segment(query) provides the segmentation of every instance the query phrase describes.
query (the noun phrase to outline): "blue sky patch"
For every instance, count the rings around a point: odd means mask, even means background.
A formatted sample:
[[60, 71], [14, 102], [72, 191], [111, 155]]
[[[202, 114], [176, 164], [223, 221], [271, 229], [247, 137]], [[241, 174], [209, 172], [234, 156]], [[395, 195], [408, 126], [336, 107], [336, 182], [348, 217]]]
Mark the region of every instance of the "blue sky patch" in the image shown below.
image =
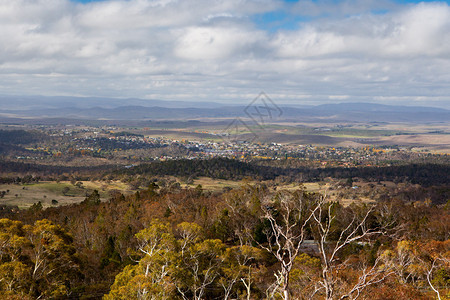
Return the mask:
[[274, 32], [280, 30], [295, 30], [299, 28], [299, 23], [310, 21], [312, 17], [302, 16], [297, 16], [287, 13], [284, 11], [275, 11], [253, 16], [252, 21], [260, 28], [266, 30], [270, 32]]

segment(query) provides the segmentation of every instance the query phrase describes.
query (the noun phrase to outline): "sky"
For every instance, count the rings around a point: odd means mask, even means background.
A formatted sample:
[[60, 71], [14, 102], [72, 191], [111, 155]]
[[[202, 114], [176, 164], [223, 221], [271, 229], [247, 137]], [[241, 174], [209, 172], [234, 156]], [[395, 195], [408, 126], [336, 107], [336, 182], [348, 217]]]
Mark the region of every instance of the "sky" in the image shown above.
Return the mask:
[[263, 91], [279, 104], [313, 104], [347, 102], [364, 102], [405, 105], [424, 105], [450, 108], [450, 1], [362, 0], [303, 0], [293, 1], [271, 0], [107, 0], [100, 1], [75, 0], [0, 0], [0, 95], [87, 96], [192, 101], [209, 101], [237, 104], [247, 103]]

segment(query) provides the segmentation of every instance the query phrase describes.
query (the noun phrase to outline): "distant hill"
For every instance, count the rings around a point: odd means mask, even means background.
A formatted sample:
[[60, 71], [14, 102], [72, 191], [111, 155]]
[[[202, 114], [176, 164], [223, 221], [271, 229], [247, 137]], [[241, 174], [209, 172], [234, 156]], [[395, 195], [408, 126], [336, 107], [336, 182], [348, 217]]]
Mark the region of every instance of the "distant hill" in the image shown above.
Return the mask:
[[188, 107], [211, 108], [223, 106], [222, 104], [213, 102], [207, 102], [169, 101], [149, 99], [125, 98], [121, 99], [115, 98], [89, 97], [52, 96], [18, 96], [0, 95], [0, 108], [6, 110], [27, 110], [36, 109], [40, 110], [45, 109], [51, 109], [74, 108], [83, 109], [95, 107], [110, 108], [115, 108], [123, 106], [139, 106], [150, 107], [157, 106], [171, 108], [184, 108]]
[[289, 117], [298, 118], [303, 116], [308, 119], [314, 118], [327, 120], [340, 121], [369, 122], [448, 122], [450, 119], [450, 111], [442, 108], [413, 106], [396, 106], [368, 103], [341, 103], [337, 104], [325, 104], [316, 106], [311, 108], [299, 109], [284, 109], [284, 116]]
[[[129, 99], [86, 98], [74, 97], [18, 97], [13, 99], [9, 96], [0, 96], [0, 115], [2, 119], [9, 118], [13, 119], [30, 118], [38, 119], [49, 118], [59, 118], [89, 120], [180, 120], [206, 119], [213, 120], [234, 118], [238, 117], [247, 118], [245, 111], [246, 106], [226, 106], [216, 103], [204, 103], [172, 101]], [[411, 106], [396, 106], [367, 103], [340, 103], [336, 104], [324, 104], [316, 106], [295, 107], [285, 106], [280, 107], [282, 112], [281, 116], [271, 121], [318, 122], [412, 122], [416, 123], [431, 122], [448, 122], [450, 118], [450, 111], [442, 108]], [[267, 112], [262, 109], [262, 113]]]

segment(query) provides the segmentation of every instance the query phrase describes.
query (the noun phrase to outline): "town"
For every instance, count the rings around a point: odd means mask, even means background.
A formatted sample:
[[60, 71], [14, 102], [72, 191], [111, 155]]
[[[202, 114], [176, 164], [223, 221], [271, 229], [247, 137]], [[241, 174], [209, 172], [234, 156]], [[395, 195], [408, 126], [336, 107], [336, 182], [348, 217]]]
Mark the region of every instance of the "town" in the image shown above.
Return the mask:
[[42, 137], [18, 151], [9, 153], [9, 159], [42, 163], [60, 161], [76, 161], [81, 164], [89, 157], [89, 164], [98, 164], [105, 163], [105, 159], [113, 163], [127, 165], [153, 161], [161, 161], [183, 159], [207, 159], [217, 157], [235, 159], [243, 161], [286, 160], [299, 165], [314, 167], [338, 167], [379, 166], [390, 165], [406, 161], [413, 162], [442, 161], [448, 160], [448, 153], [432, 153], [423, 148], [394, 145], [372, 145], [356, 147], [352, 146], [309, 145], [299, 145], [291, 143], [273, 143], [251, 142], [243, 140], [230, 141], [219, 137], [198, 139], [176, 138], [165, 136], [163, 130], [159, 130], [160, 136], [144, 134], [149, 128], [137, 128], [133, 129], [107, 126], [98, 127], [76, 126], [59, 126], [36, 126], [27, 134], [40, 133]]

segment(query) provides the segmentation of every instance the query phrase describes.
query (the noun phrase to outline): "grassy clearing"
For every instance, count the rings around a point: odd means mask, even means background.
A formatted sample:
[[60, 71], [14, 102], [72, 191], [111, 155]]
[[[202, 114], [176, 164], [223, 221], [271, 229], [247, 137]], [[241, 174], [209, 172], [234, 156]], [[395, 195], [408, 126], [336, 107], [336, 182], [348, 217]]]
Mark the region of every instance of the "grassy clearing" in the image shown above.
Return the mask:
[[[80, 202], [84, 199], [84, 194], [77, 190], [78, 188], [62, 183], [55, 183], [53, 184], [47, 183], [28, 185], [0, 185], [0, 190], [5, 191], [10, 191], [5, 194], [4, 198], [0, 199], [0, 203], [8, 205], [16, 205], [23, 210], [40, 201], [44, 207], [54, 206], [52, 204], [52, 200], [56, 200], [58, 205], [65, 205]], [[64, 187], [68, 187], [69, 189], [64, 195], [63, 191]]]
[[235, 189], [240, 187], [244, 184], [242, 181], [222, 180], [214, 179], [205, 177], [201, 177], [195, 180], [194, 179], [194, 184], [188, 186], [190, 187], [194, 187], [200, 184], [204, 190], [212, 191], [214, 192], [218, 192], [223, 191], [224, 188], [231, 188]]
[[348, 206], [354, 203], [374, 204], [377, 202], [372, 199], [364, 197], [359, 197], [357, 200], [346, 198], [341, 199], [339, 202], [344, 206]]
[[[189, 185], [181, 185], [186, 186], [193, 188], [200, 184], [204, 190], [216, 192], [222, 191], [226, 188], [238, 189], [239, 188], [246, 184], [264, 184], [264, 182], [254, 181], [236, 181], [228, 180], [214, 179], [205, 177], [201, 177], [196, 179], [193, 184]], [[302, 183], [305, 189], [310, 192], [324, 192], [328, 188], [328, 184], [312, 183]], [[285, 190], [295, 190], [300, 187], [298, 183], [293, 184], [279, 185], [278, 190], [284, 189]]]
[[[67, 205], [83, 201], [88, 194], [92, 193], [93, 190], [98, 190], [103, 201], [109, 199], [110, 193], [115, 190], [125, 194], [130, 194], [134, 192], [127, 184], [119, 181], [105, 182], [89, 181], [85, 181], [79, 186], [74, 185], [69, 182], [41, 182], [36, 184], [22, 185], [0, 185], [0, 191], [8, 191], [3, 198], [0, 198], [0, 204], [4, 204], [13, 206], [17, 206], [22, 209], [25, 209], [40, 201], [44, 208], [59, 205]], [[265, 182], [249, 181], [242, 181], [222, 180], [202, 177], [194, 180], [193, 184], [187, 185], [181, 182], [182, 187], [188, 187], [193, 188], [200, 184], [204, 190], [214, 192], [221, 192], [228, 188], [237, 189], [246, 184], [256, 184]], [[307, 191], [323, 193], [329, 190], [329, 184], [319, 183], [303, 183], [302, 185]], [[374, 202], [370, 199], [360, 198], [358, 200], [346, 199], [342, 199], [341, 202], [344, 206], [355, 202], [363, 202], [365, 203]], [[297, 183], [293, 184], [279, 185], [276, 190], [296, 190], [301, 186]], [[52, 203], [52, 200], [57, 200], [56, 204]], [[332, 197], [336, 190], [329, 195]]]
[[[301, 186], [302, 186], [309, 192], [322, 193], [326, 191], [329, 187], [329, 185], [315, 182], [312, 182], [308, 183], [302, 183]], [[300, 185], [297, 183], [291, 183], [293, 184], [282, 185], [278, 186], [279, 191], [280, 190], [284, 189], [285, 190], [292, 190], [290, 191], [296, 190], [300, 188]]]
[[[99, 182], [83, 181], [80, 187], [74, 185], [69, 182], [41, 182], [36, 184], [18, 185], [14, 184], [8, 185], [0, 185], [0, 191], [8, 191], [3, 198], [0, 198], [0, 204], [12, 205], [13, 206], [17, 205], [20, 209], [25, 209], [40, 201], [44, 207], [48, 207], [60, 205], [67, 205], [80, 202], [84, 200], [86, 196], [90, 194], [94, 190], [98, 190], [102, 200], [108, 199], [111, 191], [116, 190], [126, 194], [131, 193], [128, 186], [124, 183], [120, 182], [111, 182], [107, 183], [103, 182]], [[58, 204], [52, 204], [52, 200], [56, 200]]]
[[25, 186], [30, 189], [41, 190], [50, 194], [55, 194], [60, 195], [60, 194], [72, 197], [78, 196], [84, 196], [86, 192], [84, 189], [76, 187], [68, 182], [58, 182], [60, 183], [52, 182], [45, 182], [41, 183], [30, 185]]

